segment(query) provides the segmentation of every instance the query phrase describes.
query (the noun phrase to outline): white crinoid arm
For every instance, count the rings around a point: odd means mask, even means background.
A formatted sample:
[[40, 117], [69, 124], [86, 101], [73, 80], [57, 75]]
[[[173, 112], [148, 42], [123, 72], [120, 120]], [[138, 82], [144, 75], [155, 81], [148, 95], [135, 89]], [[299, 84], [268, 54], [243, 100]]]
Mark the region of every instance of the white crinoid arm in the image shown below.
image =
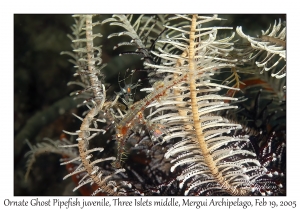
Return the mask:
[[145, 15], [141, 15], [136, 18], [134, 15], [113, 15], [112, 17], [104, 20], [101, 24], [109, 23], [113, 26], [117, 26], [121, 27], [126, 30], [121, 32], [113, 33], [108, 36], [108, 38], [123, 36], [127, 36], [132, 39], [128, 42], [122, 42], [117, 44], [114, 48], [115, 49], [121, 46], [127, 45], [132, 46], [137, 46], [138, 49], [144, 49], [149, 48], [151, 44], [150, 40], [154, 40], [163, 30], [164, 16], [162, 15], [157, 15], [157, 17], [153, 16]]
[[[98, 136], [106, 133], [106, 130], [98, 128], [98, 122], [107, 123], [106, 117], [111, 113], [106, 113], [106, 116], [99, 114], [106, 111], [107, 106], [104, 106], [106, 100], [106, 90], [102, 80], [103, 80], [102, 73], [100, 72], [102, 63], [101, 54], [101, 46], [96, 46], [94, 39], [103, 36], [99, 33], [93, 33], [94, 26], [101, 25], [101, 22], [93, 20], [93, 15], [75, 15], [77, 26], [80, 36], [76, 36], [72, 41], [75, 47], [73, 51], [79, 55], [80, 57], [76, 63], [80, 63], [79, 70], [76, 74], [84, 76], [82, 82], [85, 88], [82, 92], [89, 92], [91, 97], [89, 101], [92, 103], [84, 102], [88, 108], [87, 114], [83, 117], [75, 116], [82, 121], [79, 129], [75, 132], [63, 131], [68, 134], [77, 136], [77, 144], [70, 146], [78, 148], [79, 154], [74, 158], [61, 164], [67, 164], [72, 163], [75, 161], [80, 161], [80, 165], [75, 170], [70, 172], [65, 178], [81, 173], [87, 173], [82, 178], [74, 190], [76, 190], [82, 186], [89, 183], [95, 183], [98, 188], [94, 193], [95, 194], [101, 191], [111, 195], [118, 195], [123, 189], [123, 184], [111, 181], [115, 175], [124, 171], [124, 169], [112, 169], [112, 174], [107, 174], [103, 173], [101, 163], [109, 161], [114, 161], [116, 157], [105, 157], [101, 158], [93, 157], [96, 154], [101, 153], [104, 149], [100, 147], [92, 148], [90, 143]], [[110, 115], [111, 119], [115, 117]]]
[[[262, 69], [261, 72], [266, 71], [273, 70], [272, 77], [279, 79], [286, 76], [286, 27], [282, 28], [282, 24], [280, 18], [278, 24], [275, 23], [270, 32], [271, 25], [266, 31], [262, 31], [262, 35], [259, 37], [252, 37], [246, 34], [242, 31], [242, 27], [240, 26], [236, 28], [237, 34], [248, 41], [251, 45], [252, 50], [245, 49], [244, 53], [240, 52], [239, 54], [243, 56], [243, 61], [249, 61], [260, 57], [257, 56], [261, 54], [263, 55], [255, 62], [257, 66]], [[277, 70], [276, 67], [280, 67], [280, 70]]]
[[[194, 15], [192, 16], [177, 16], [176, 19], [182, 18], [190, 21], [187, 26], [176, 27], [166, 26], [173, 33], [167, 39], [158, 40], [169, 45], [164, 50], [160, 49], [152, 53], [161, 58], [163, 62], [159, 65], [150, 64], [145, 61], [145, 65], [156, 70], [157, 77], [161, 76], [161, 81], [154, 84], [152, 91], [149, 95], [157, 99], [148, 104], [148, 108], [152, 110], [146, 118], [149, 125], [156, 128], [162, 128], [157, 133], [161, 134], [158, 138], [163, 142], [177, 142], [165, 153], [165, 158], [170, 158], [173, 165], [170, 172], [174, 172], [178, 167], [182, 174], [176, 178], [180, 183], [180, 188], [185, 189], [185, 195], [201, 193], [213, 190], [234, 195], [248, 195], [251, 191], [250, 186], [255, 183], [256, 178], [250, 178], [250, 168], [257, 171], [261, 177], [265, 174], [256, 158], [256, 154], [250, 149], [245, 146], [249, 144], [248, 136], [235, 136], [234, 133], [241, 129], [241, 125], [231, 122], [217, 114], [222, 110], [235, 109], [237, 107], [224, 102], [238, 100], [234, 98], [220, 95], [220, 89], [237, 89], [215, 83], [210, 80], [210, 76], [217, 70], [221, 71], [229, 67], [235, 67], [236, 60], [225, 57], [232, 49], [231, 36], [220, 41], [217, 37], [218, 30], [230, 28], [224, 27], [205, 27], [206, 22], [218, 20], [218, 16], [206, 17]], [[174, 54], [172, 49], [177, 49], [178, 53]], [[155, 93], [159, 97], [154, 97]]]
[[[25, 181], [27, 180], [31, 169], [33, 165], [39, 156], [46, 153], [50, 153], [59, 154], [59, 155], [68, 157], [69, 159], [73, 159], [77, 157], [78, 155], [77, 151], [71, 147], [73, 147], [76, 145], [72, 145], [69, 141], [64, 139], [62, 140], [53, 140], [48, 138], [44, 138], [44, 141], [36, 144], [37, 145], [31, 145], [29, 141], [26, 140], [27, 143], [31, 150], [26, 153], [24, 156], [28, 158], [26, 164], [26, 168], [27, 168], [25, 176]], [[63, 146], [61, 145], [64, 144]]]

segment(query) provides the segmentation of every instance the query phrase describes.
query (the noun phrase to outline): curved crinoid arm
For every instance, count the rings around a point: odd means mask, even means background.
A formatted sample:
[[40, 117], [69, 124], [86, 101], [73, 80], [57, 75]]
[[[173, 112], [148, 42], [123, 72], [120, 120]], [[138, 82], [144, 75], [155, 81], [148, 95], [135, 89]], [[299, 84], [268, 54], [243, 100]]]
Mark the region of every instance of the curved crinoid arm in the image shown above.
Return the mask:
[[[145, 15], [141, 15], [137, 17], [133, 15], [113, 15], [112, 18], [109, 18], [103, 21], [102, 24], [109, 23], [112, 25], [122, 27], [125, 31], [109, 34], [108, 38], [119, 36], [127, 36], [132, 39], [128, 42], [122, 42], [117, 44], [114, 48], [115, 49], [121, 46], [127, 45], [132, 46], [137, 46], [137, 53], [147, 53], [142, 50], [150, 48], [152, 44], [156, 38], [164, 29], [163, 25], [164, 17], [163, 15], [157, 15], [157, 17], [153, 16]], [[146, 58], [150, 55], [145, 54]]]
[[68, 140], [64, 140], [64, 147], [66, 148], [59, 147], [60, 144], [61, 146], [63, 142], [60, 140], [54, 140], [47, 138], [43, 138], [44, 141], [36, 144], [37, 145], [31, 145], [27, 140], [28, 146], [29, 146], [31, 150], [26, 153], [24, 157], [28, 157], [26, 164], [26, 168], [27, 168], [25, 176], [25, 181], [27, 181], [32, 166], [36, 160], [37, 157], [45, 153], [53, 153], [61, 155], [72, 159], [76, 157], [78, 155], [76, 150], [73, 149], [75, 148], [70, 148], [71, 144]]
[[[272, 73], [272, 77], [276, 77], [278, 79], [285, 77], [286, 73], [286, 27], [281, 28], [281, 21], [279, 18], [279, 22], [276, 26], [276, 21], [271, 31], [270, 32], [271, 25], [268, 30], [264, 31], [262, 29], [262, 35], [256, 38], [250, 36], [243, 33], [241, 26], [236, 28], [237, 33], [243, 38], [245, 38], [251, 45], [251, 49], [247, 48], [239, 51], [238, 55], [241, 56], [243, 61], [246, 62], [255, 59], [257, 67], [262, 68], [262, 71], [268, 71], [272, 69], [276, 70], [276, 72]], [[278, 70], [275, 68], [280, 68]]]
[[127, 183], [120, 180], [116, 181], [116, 174], [126, 171], [123, 169], [112, 169], [111, 173], [103, 172], [101, 164], [109, 161], [113, 161], [117, 158], [113, 157], [100, 158], [97, 156], [93, 157], [93, 153], [98, 154], [104, 150], [102, 147], [90, 148], [91, 142], [96, 136], [101, 135], [100, 133], [104, 134], [106, 130], [91, 127], [92, 124], [95, 125], [95, 121], [98, 119], [97, 116], [100, 110], [99, 111], [100, 106], [96, 106], [91, 109], [82, 121], [82, 124], [79, 130], [73, 133], [65, 131], [64, 132], [68, 134], [78, 136], [77, 140], [79, 144], [71, 145], [73, 147], [77, 147], [80, 155], [71, 160], [67, 161], [61, 164], [67, 164], [75, 162], [73, 161], [78, 161], [81, 163], [75, 170], [70, 172], [65, 178], [72, 176], [76, 174], [86, 173], [86, 175], [82, 177], [74, 191], [86, 184], [96, 184], [97, 188], [92, 195], [96, 195], [100, 192], [110, 195], [121, 195], [125, 194], [127, 188], [131, 188], [130, 183]]
[[[93, 34], [93, 27], [99, 24], [99, 22], [93, 22], [92, 15], [78, 16], [81, 28], [79, 31], [85, 32], [85, 37], [81, 32], [82, 37], [73, 40], [73, 43], [81, 43], [81, 47], [74, 50], [77, 53], [81, 53], [81, 58], [78, 60], [83, 67], [78, 74], [84, 75], [85, 80], [83, 82], [86, 90], [88, 90], [92, 98], [89, 100], [90, 104], [88, 106], [88, 101], [84, 101], [89, 109], [85, 117], [75, 116], [82, 121], [80, 129], [75, 132], [69, 132], [65, 131], [66, 134], [78, 136], [77, 140], [78, 144], [72, 146], [78, 148], [79, 152], [79, 156], [62, 164], [68, 164], [78, 160], [82, 163], [76, 169], [69, 174], [65, 178], [78, 173], [86, 172], [86, 174], [80, 181], [78, 186], [74, 190], [88, 183], [95, 183], [98, 188], [94, 194], [98, 192], [103, 192], [109, 195], [118, 195], [123, 193], [119, 190], [123, 189], [123, 185], [121, 181], [118, 182], [112, 181], [115, 175], [121, 172], [124, 172], [124, 169], [113, 170], [110, 174], [105, 174], [101, 169], [101, 163], [115, 160], [115, 157], [97, 158], [96, 156], [94, 159], [92, 153], [102, 152], [104, 148], [91, 148], [91, 142], [97, 136], [105, 133], [107, 130], [98, 128], [98, 122], [106, 123], [110, 123], [114, 121], [114, 116], [109, 113], [103, 114], [109, 107], [106, 102], [106, 92], [105, 87], [102, 83], [101, 79], [101, 75], [99, 67], [102, 62], [101, 57], [101, 47], [94, 47], [94, 39], [101, 36], [101, 34]], [[127, 184], [125, 187], [129, 188], [131, 184]]]
[[186, 38], [178, 40], [178, 36], [170, 37], [166, 40], [161, 40], [178, 49], [179, 53], [175, 55], [159, 49], [155, 56], [161, 56], [164, 61], [161, 65], [144, 64], [152, 68], [156, 68], [156, 74], [164, 75], [162, 81], [155, 84], [149, 95], [160, 94], [153, 101], [149, 102], [147, 108], [151, 110], [146, 118], [149, 125], [156, 128], [162, 128], [157, 132], [162, 143], [176, 141], [164, 156], [170, 158], [173, 165], [171, 172], [179, 168], [177, 173], [181, 171], [181, 175], [176, 178], [180, 183], [180, 188], [185, 188], [185, 194], [204, 194], [208, 192], [221, 193], [236, 195], [247, 195], [258, 188], [254, 188], [257, 179], [264, 176], [267, 170], [260, 163], [252, 149], [248, 148], [249, 142], [248, 136], [233, 134], [242, 127], [218, 115], [218, 111], [238, 108], [224, 102], [238, 99], [218, 94], [221, 89], [237, 89], [211, 82], [210, 77], [215, 70], [231, 67], [235, 67], [234, 60], [226, 59], [226, 49], [231, 49], [231, 42], [217, 42], [217, 31], [223, 28], [206, 28], [204, 23], [217, 19], [217, 16], [205, 17], [195, 15], [188, 17], [190, 21], [189, 27], [173, 28], [173, 30], [180, 31]]

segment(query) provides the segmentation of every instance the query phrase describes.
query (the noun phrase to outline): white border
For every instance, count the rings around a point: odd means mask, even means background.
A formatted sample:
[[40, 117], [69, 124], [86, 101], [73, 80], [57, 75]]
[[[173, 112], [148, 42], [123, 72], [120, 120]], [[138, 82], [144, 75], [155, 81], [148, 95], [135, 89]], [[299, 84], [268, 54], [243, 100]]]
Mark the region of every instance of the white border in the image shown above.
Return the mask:
[[[13, 101], [13, 14], [18, 13], [114, 13], [190, 13], [194, 12], [201, 13], [220, 13], [224, 14], [257, 13], [287, 13], [287, 66], [288, 70], [287, 77], [287, 103], [287, 170], [287, 197], [278, 197], [270, 199], [272, 200], [287, 200], [292, 201], [296, 199], [299, 183], [297, 180], [299, 171], [299, 159], [298, 155], [300, 150], [299, 145], [299, 127], [298, 116], [300, 104], [299, 94], [297, 85], [299, 84], [300, 69], [296, 62], [300, 59], [299, 56], [299, 19], [298, 11], [299, 6], [288, 1], [284, 2], [280, 1], [264, 0], [240, 1], [242, 0], [228, 1], [222, 0], [206, 1], [201, 0], [195, 1], [166, 1], [162, 0], [140, 1], [122, 1], [118, 0], [102, 1], [81, 1], [75, 0], [69, 1], [59, 1], [55, 0], [47, 1], [36, 1], [29, 0], [25, 1], [2, 1], [1, 6], [1, 35], [0, 39], [2, 43], [1, 56], [1, 68], [2, 76], [0, 89], [2, 98], [1, 103], [1, 160], [1, 165], [2, 169], [0, 201], [2, 206], [5, 198], [21, 200], [21, 197], [13, 197]], [[96, 200], [96, 198], [83, 198], [87, 200]], [[253, 203], [256, 198], [249, 198]], [[30, 200], [33, 198], [26, 198], [25, 199]], [[44, 197], [40, 199], [48, 199]], [[152, 197], [148, 199], [156, 199]]]

